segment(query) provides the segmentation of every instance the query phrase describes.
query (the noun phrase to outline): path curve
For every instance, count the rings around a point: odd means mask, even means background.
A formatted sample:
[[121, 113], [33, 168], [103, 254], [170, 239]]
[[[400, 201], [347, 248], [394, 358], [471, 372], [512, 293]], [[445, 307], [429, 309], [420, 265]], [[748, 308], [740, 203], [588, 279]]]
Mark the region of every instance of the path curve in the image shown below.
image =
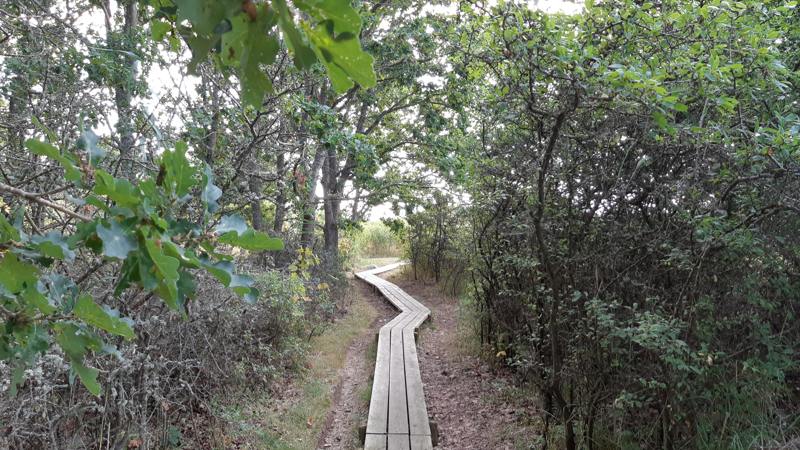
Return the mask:
[[431, 430], [424, 396], [415, 340], [416, 329], [430, 317], [430, 310], [394, 284], [376, 275], [398, 268], [406, 263], [401, 262], [357, 273], [356, 277], [375, 287], [401, 313], [379, 331], [374, 378], [364, 446], [365, 450], [394, 449], [426, 450], [432, 449]]

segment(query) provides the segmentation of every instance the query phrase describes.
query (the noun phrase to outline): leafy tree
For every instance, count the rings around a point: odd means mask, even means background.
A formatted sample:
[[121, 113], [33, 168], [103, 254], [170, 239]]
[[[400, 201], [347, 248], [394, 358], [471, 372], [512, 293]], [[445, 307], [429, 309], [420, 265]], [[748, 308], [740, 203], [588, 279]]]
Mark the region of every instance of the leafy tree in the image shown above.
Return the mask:
[[[491, 6], [464, 2], [445, 29], [442, 44], [454, 71], [447, 76], [450, 113], [435, 116], [446, 124], [449, 144], [420, 151], [418, 157], [440, 172], [440, 177], [468, 192], [470, 206], [462, 219], [470, 225], [474, 240], [462, 253], [472, 256], [472, 294], [481, 311], [483, 337], [541, 392], [545, 440], [559, 436], [566, 448], [675, 448], [682, 447], [723, 448], [762, 445], [797, 434], [792, 394], [798, 369], [795, 320], [798, 296], [798, 184], [797, 47], [784, 45], [795, 39], [796, 9], [794, 2], [610, 2], [587, 3], [585, 13], [576, 16], [548, 15], [514, 2]], [[425, 252], [435, 254], [438, 241], [421, 239]], [[464, 171], [453, 170], [452, 162], [461, 160]]]
[[[243, 105], [258, 110], [273, 85], [264, 69], [273, 64], [283, 42], [292, 54], [297, 68], [308, 69], [320, 61], [337, 92], [346, 90], [358, 83], [366, 88], [375, 83], [371, 57], [361, 50], [358, 38], [362, 20], [348, 2], [294, 2], [295, 11], [283, 1], [255, 4], [251, 2], [199, 0], [157, 0], [141, 5], [133, 1], [123, 4], [123, 28], [115, 29], [108, 2], [100, 3], [107, 27], [106, 48], [97, 48], [85, 38], [81, 39], [93, 54], [86, 69], [92, 82], [113, 86], [115, 93], [119, 158], [109, 158], [106, 146], [84, 122], [61, 128], [57, 134], [34, 117], [38, 137], [26, 139], [24, 145], [34, 162], [40, 161], [63, 174], [63, 184], [48, 192], [27, 191], [16, 186], [26, 183], [8, 177], [0, 186], [8, 205], [25, 201], [37, 207], [36, 220], [31, 220], [23, 205], [0, 217], [2, 252], [0, 276], [4, 330], [0, 338], [0, 358], [14, 366], [13, 384], [18, 384], [34, 359], [54, 345], [59, 345], [83, 384], [97, 396], [100, 392], [97, 370], [84, 364], [85, 355], [116, 353], [103, 333], [133, 340], [135, 323], [103, 304], [105, 299], [133, 291], [136, 304], [157, 296], [169, 307], [185, 315], [196, 292], [193, 271], [204, 270], [248, 301], [255, 301], [259, 294], [251, 277], [236, 272], [232, 258], [221, 251], [229, 246], [251, 251], [280, 250], [283, 242], [251, 227], [238, 215], [222, 214], [221, 190], [215, 183], [212, 168], [189, 153], [189, 146], [181, 140], [152, 159], [154, 170], [134, 170], [132, 97], [135, 91], [135, 64], [142, 50], [138, 27], [140, 12], [149, 17], [152, 37], [156, 42], [166, 38], [174, 49], [184, 40], [193, 52], [188, 67], [193, 71], [210, 56], [221, 72], [234, 71], [240, 82]], [[109, 264], [116, 274], [113, 292], [96, 302], [91, 288], [82, 285], [91, 274]], [[24, 105], [24, 86], [30, 86], [43, 71], [19, 66], [11, 81], [12, 103]], [[68, 268], [78, 259], [93, 262], [81, 276], [70, 275]], [[61, 48], [76, 64], [67, 71], [79, 68], [81, 55], [68, 48]], [[10, 111], [15, 118], [26, 115], [21, 105]], [[73, 27], [51, 13], [46, 13], [58, 24]], [[19, 146], [25, 131], [13, 136]], [[27, 35], [15, 43], [24, 49]], [[11, 7], [22, 13], [23, 7], [15, 3]], [[49, 197], [61, 193], [64, 197], [53, 201]]]

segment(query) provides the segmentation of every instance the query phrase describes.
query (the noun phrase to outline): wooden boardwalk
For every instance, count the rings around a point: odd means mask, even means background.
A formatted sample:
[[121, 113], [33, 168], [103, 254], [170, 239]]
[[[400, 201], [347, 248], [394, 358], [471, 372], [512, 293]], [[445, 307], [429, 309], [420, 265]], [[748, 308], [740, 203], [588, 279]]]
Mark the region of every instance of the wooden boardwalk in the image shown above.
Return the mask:
[[379, 332], [373, 385], [364, 446], [365, 450], [390, 449], [428, 450], [433, 448], [430, 425], [426, 407], [415, 341], [415, 331], [430, 315], [430, 310], [394, 284], [380, 278], [377, 274], [398, 268], [403, 262], [357, 273], [357, 277], [372, 285], [401, 313], [381, 328]]

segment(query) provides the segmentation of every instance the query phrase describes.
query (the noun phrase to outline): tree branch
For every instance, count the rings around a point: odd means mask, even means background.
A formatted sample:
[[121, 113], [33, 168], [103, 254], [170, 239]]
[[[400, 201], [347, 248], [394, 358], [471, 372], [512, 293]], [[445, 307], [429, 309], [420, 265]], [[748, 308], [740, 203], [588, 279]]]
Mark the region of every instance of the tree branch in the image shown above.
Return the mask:
[[92, 221], [91, 217], [80, 214], [46, 199], [40, 197], [44, 194], [28, 192], [8, 185], [4, 183], [0, 183], [0, 192], [6, 192], [23, 198], [31, 202], [37, 203], [42, 205], [62, 212], [74, 218], [86, 221]]

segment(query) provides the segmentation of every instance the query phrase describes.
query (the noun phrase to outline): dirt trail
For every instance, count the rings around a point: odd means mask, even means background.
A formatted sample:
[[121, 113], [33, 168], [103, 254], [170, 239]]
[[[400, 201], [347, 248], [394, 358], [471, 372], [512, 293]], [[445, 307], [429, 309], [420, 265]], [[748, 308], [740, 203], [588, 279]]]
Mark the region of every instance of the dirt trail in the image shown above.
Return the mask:
[[437, 422], [440, 437], [437, 449], [456, 449], [460, 450], [477, 449], [512, 449], [526, 441], [517, 432], [521, 411], [498, 400], [499, 395], [508, 387], [510, 382], [508, 374], [492, 369], [482, 360], [460, 349], [458, 341], [461, 337], [458, 327], [458, 300], [441, 294], [437, 287], [417, 281], [407, 280], [395, 272], [387, 278], [432, 310], [432, 322], [421, 329], [418, 345], [418, 350], [428, 412], [432, 419]]
[[358, 435], [358, 428], [366, 422], [368, 406], [362, 397], [365, 390], [371, 389], [371, 380], [374, 362], [367, 352], [373, 351], [377, 333], [381, 326], [393, 318], [398, 313], [383, 298], [362, 282], [354, 279], [351, 283], [358, 295], [374, 307], [378, 314], [376, 319], [365, 333], [353, 341], [347, 351], [346, 362], [340, 374], [340, 381], [336, 388], [332, 406], [316, 448], [328, 450], [348, 450], [362, 447]]
[[[432, 321], [422, 326], [418, 343], [418, 350], [428, 412], [432, 419], [437, 422], [440, 436], [437, 449], [479, 450], [488, 449], [495, 450], [512, 449], [526, 441], [520, 438], [518, 421], [526, 414], [516, 408], [504, 404], [497, 399], [510, 383], [508, 374], [492, 369], [482, 360], [459, 349], [458, 310], [457, 299], [442, 295], [436, 287], [422, 282], [405, 279], [397, 270], [383, 275], [432, 310]], [[348, 450], [362, 447], [357, 432], [358, 427], [365, 424], [368, 406], [362, 397], [364, 390], [370, 390], [375, 361], [366, 355], [374, 349], [375, 336], [380, 327], [398, 313], [388, 302], [363, 283], [355, 281], [354, 285], [362, 296], [378, 311], [378, 317], [367, 332], [355, 340], [348, 350], [347, 358], [325, 427], [318, 444], [318, 449]]]

